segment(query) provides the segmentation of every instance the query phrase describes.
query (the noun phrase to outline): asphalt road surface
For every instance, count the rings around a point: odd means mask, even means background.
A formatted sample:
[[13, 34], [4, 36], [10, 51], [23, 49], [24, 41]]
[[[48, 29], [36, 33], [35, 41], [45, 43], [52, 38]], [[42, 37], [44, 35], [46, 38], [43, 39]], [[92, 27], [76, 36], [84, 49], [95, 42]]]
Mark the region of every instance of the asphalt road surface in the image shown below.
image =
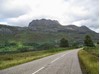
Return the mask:
[[40, 59], [34, 61], [19, 65], [9, 68], [2, 70], [0, 70], [0, 74], [82, 74], [82, 73], [79, 63], [78, 56], [77, 54], [80, 49], [76, 49], [74, 50], [70, 50], [63, 52], [53, 55]]

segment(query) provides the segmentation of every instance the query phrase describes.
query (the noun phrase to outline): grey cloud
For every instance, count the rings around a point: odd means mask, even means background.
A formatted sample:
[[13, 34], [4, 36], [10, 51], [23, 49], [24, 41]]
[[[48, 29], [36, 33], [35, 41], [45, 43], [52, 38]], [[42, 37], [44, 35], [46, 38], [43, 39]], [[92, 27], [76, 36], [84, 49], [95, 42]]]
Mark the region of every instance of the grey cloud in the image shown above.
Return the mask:
[[88, 15], [82, 16], [74, 14], [73, 13], [72, 11], [69, 15], [68, 15], [70, 19], [72, 19], [70, 22], [72, 23], [76, 21], [79, 21], [86, 20], [80, 24], [83, 25], [85, 25], [91, 28], [96, 30], [97, 29], [99, 28], [99, 19], [98, 21], [99, 17], [99, 0], [68, 0], [70, 1], [66, 0], [64, 1], [69, 2], [71, 2], [69, 3], [73, 5], [74, 3], [75, 6], [84, 7], [84, 10], [88, 11], [87, 14]]
[[21, 5], [23, 6], [17, 6], [19, 7], [11, 5], [10, 5], [8, 1], [10, 0], [0, 0], [0, 17], [1, 19], [8, 18], [18, 17], [27, 13], [30, 9], [29, 7], [25, 6]]
[[0, 18], [6, 18], [19, 17], [20, 15], [24, 15], [26, 13], [26, 9], [21, 9], [17, 8], [15, 9], [7, 9], [9, 10], [2, 9], [0, 12]]

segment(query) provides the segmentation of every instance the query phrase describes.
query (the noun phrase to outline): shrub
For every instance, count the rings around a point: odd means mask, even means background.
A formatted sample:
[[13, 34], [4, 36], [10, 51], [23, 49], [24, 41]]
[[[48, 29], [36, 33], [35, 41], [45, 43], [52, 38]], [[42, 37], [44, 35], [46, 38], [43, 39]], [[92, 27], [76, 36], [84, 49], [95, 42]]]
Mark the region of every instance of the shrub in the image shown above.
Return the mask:
[[21, 52], [24, 52], [29, 51], [29, 47], [21, 47], [17, 49]]
[[25, 43], [23, 44], [27, 46], [31, 46], [36, 47], [40, 45], [37, 43], [33, 43], [27, 42], [29, 43]]
[[39, 50], [47, 50], [45, 49], [55, 48], [55, 45], [47, 43], [43, 43], [45, 44], [42, 44], [36, 48]]
[[90, 36], [88, 35], [85, 36], [84, 44], [85, 46], [94, 47], [95, 46]]
[[79, 47], [79, 43], [75, 42], [73, 42], [72, 45], [72, 47], [77, 48]]
[[60, 40], [60, 47], [69, 47], [69, 44], [67, 39], [63, 38]]

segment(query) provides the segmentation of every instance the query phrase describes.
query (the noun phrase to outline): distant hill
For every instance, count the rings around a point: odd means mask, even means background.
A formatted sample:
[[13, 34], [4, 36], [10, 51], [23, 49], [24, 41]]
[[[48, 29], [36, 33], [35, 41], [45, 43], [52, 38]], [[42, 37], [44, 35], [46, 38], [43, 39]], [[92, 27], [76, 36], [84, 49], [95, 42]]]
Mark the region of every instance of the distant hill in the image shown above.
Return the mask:
[[85, 26], [77, 27], [79, 26], [72, 25], [62, 26], [59, 22], [55, 20], [45, 19], [41, 19], [39, 20], [34, 20], [30, 22], [28, 27], [19, 27], [4, 25], [0, 24], [0, 39], [1, 43], [6, 40], [11, 41], [9, 40], [23, 42], [23, 43], [26, 42], [37, 42], [41, 43], [46, 42], [56, 42], [60, 40], [62, 37], [63, 39], [63, 37], [68, 39], [70, 43], [72, 43], [76, 41], [81, 44], [83, 43], [84, 37], [85, 35], [89, 34], [96, 43], [99, 39], [99, 34], [93, 31], [87, 27]]

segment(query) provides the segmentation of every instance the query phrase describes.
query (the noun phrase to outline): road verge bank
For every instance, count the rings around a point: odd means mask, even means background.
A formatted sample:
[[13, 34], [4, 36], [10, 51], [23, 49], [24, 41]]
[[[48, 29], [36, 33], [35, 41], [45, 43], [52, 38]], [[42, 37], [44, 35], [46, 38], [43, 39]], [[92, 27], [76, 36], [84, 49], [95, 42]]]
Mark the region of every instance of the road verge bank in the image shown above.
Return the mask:
[[80, 50], [78, 53], [80, 63], [83, 74], [99, 74], [99, 62], [98, 57], [95, 56], [84, 50]]

